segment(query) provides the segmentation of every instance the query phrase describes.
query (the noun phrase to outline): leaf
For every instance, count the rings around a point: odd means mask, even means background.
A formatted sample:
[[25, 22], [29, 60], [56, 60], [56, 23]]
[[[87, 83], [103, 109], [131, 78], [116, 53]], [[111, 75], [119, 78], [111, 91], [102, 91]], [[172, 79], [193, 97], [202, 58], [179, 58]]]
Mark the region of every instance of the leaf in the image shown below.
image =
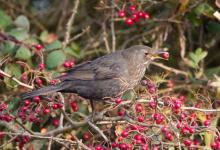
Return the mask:
[[12, 24], [12, 22], [11, 17], [7, 15], [4, 11], [0, 10], [0, 29], [5, 29], [8, 25]]
[[210, 21], [207, 26], [208, 31], [216, 34], [219, 33], [220, 33], [220, 23], [218, 22]]
[[30, 25], [29, 21], [27, 17], [23, 15], [19, 15], [21, 16], [18, 16], [14, 22], [17, 27], [23, 29], [27, 31], [29, 31], [30, 27]]
[[56, 50], [61, 48], [62, 47], [62, 43], [58, 40], [55, 41], [49, 44], [45, 47], [45, 50]]
[[76, 43], [72, 43], [70, 46], [64, 49], [65, 51], [66, 52], [71, 55], [77, 58], [80, 58], [80, 48]]
[[[19, 78], [21, 75], [21, 70], [17, 64], [9, 64], [5, 67], [4, 71], [9, 74], [17, 78]], [[6, 83], [10, 86], [14, 86], [18, 84], [9, 78], [4, 78], [5, 83]]]
[[14, 48], [15, 44], [13, 42], [9, 41], [5, 41], [3, 45], [1, 46], [3, 47], [0, 47], [2, 53], [5, 54], [10, 54], [14, 53]]
[[28, 39], [29, 36], [27, 30], [23, 29], [12, 29], [8, 34], [15, 37], [17, 39], [21, 41], [26, 40], [24, 39]]
[[205, 15], [211, 17], [212, 17], [213, 12], [214, 14], [214, 9], [208, 4], [206, 3], [202, 3], [195, 8], [195, 13], [198, 15]]
[[51, 69], [56, 67], [62, 64], [63, 64], [66, 59], [66, 55], [60, 50], [56, 50], [58, 51], [54, 51], [48, 54], [47, 58], [46, 63], [47, 68]]
[[189, 58], [188, 65], [192, 67], [193, 68], [197, 68], [199, 64], [200, 61], [204, 59], [207, 55], [208, 53], [207, 52], [202, 50], [201, 48], [197, 48], [195, 52], [190, 52], [189, 54]]
[[220, 66], [212, 68], [207, 68], [205, 71], [206, 76], [210, 79], [214, 77], [213, 76], [214, 74], [218, 76], [220, 76]]
[[10, 101], [10, 102], [8, 106], [8, 107], [14, 116], [15, 115], [17, 111], [16, 107], [17, 109], [19, 102], [20, 104], [20, 99], [16, 97], [15, 97], [11, 100]]
[[191, 20], [191, 23], [195, 26], [200, 26], [202, 23], [202, 19], [201, 21], [200, 17], [197, 16], [195, 12], [189, 12], [189, 14], [187, 14], [187, 18], [190, 22]]
[[17, 51], [15, 57], [16, 58], [26, 60], [30, 58], [31, 58], [31, 54], [30, 50], [24, 47], [20, 47]]

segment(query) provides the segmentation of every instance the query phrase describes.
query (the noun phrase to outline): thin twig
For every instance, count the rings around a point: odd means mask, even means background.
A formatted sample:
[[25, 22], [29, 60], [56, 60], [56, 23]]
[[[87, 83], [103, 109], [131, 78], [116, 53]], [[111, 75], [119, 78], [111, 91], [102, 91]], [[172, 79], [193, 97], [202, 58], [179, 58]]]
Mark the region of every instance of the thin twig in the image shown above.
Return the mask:
[[163, 64], [155, 62], [150, 63], [156, 66], [160, 67], [171, 72], [174, 72], [176, 74], [181, 74], [185, 76], [188, 76], [188, 73], [184, 71], [183, 71], [173, 68], [166, 66]]
[[115, 30], [114, 21], [115, 7], [115, 2], [116, 1], [112, 0], [112, 4], [111, 19], [111, 27], [112, 41], [112, 51], [115, 52], [116, 46], [116, 41]]
[[77, 13], [77, 10], [79, 6], [79, 0], [76, 0], [74, 6], [72, 10], [72, 14], [69, 20], [68, 21], [67, 25], [66, 26], [66, 30], [65, 39], [63, 43], [63, 49], [66, 47], [69, 42], [70, 39], [71, 27], [74, 21], [76, 13]]
[[12, 76], [8, 74], [2, 70], [0, 70], [0, 74], [4, 76], [9, 78], [14, 81], [18, 84], [24, 87], [31, 89], [35, 88], [34, 87], [26, 84], [22, 82], [19, 81], [19, 80]]
[[52, 142], [53, 142], [53, 138], [52, 136], [49, 140], [48, 146], [48, 150], [51, 150]]
[[103, 137], [106, 142], [110, 141], [108, 139], [102, 131], [94, 124], [90, 121], [88, 121], [88, 124], [93, 128]]
[[[63, 95], [59, 92], [58, 93], [59, 97], [60, 96], [62, 104], [63, 104], [63, 107], [61, 108], [63, 112], [64, 111], [65, 113], [65, 103]], [[59, 128], [63, 128], [63, 124], [64, 118], [63, 113], [61, 113], [59, 123], [60, 121]]]
[[193, 107], [181, 107], [181, 109], [186, 110], [191, 110], [205, 112], [220, 112], [220, 109], [204, 109]]

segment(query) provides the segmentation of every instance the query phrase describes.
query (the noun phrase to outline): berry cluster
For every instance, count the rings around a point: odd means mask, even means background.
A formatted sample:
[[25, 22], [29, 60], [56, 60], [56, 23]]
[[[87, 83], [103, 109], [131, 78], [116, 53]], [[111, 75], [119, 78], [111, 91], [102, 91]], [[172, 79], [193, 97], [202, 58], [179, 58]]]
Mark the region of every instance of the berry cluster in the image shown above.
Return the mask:
[[75, 64], [74, 60], [68, 60], [64, 62], [63, 66], [68, 69], [69, 69], [73, 68]]
[[124, 9], [120, 10], [118, 13], [118, 17], [122, 18], [126, 18], [125, 20], [125, 24], [130, 25], [128, 26], [132, 26], [134, 23], [138, 23], [140, 20], [141, 19], [149, 19], [150, 17], [148, 13], [143, 11], [137, 10], [136, 6], [134, 5], [130, 5], [129, 10], [127, 11]]

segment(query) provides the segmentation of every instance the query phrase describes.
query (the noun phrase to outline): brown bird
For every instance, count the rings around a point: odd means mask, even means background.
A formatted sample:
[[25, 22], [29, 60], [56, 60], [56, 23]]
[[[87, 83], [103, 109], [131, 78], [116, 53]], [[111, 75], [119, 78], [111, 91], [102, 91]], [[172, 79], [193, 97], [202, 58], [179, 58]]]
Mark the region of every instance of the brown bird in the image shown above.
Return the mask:
[[47, 86], [22, 95], [22, 99], [26, 99], [40, 95], [46, 95], [53, 92], [75, 93], [84, 98], [92, 100], [103, 100], [107, 98], [112, 98], [117, 97], [121, 95], [126, 91], [135, 87], [140, 81], [143, 77], [147, 68], [151, 62], [157, 58], [163, 58], [163, 56], [166, 52], [155, 50], [149, 47], [140, 45], [136, 45], [124, 50], [120, 50], [110, 54], [103, 56], [92, 61], [86, 62], [82, 64], [77, 65], [72, 69], [64, 76], [59, 77], [61, 82], [56, 85]]

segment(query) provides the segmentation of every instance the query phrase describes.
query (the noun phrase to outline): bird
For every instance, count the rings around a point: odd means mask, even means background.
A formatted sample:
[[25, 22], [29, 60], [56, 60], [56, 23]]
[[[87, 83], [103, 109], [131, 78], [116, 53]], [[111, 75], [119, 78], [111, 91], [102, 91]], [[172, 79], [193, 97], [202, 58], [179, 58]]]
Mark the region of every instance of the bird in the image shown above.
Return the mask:
[[42, 95], [47, 95], [54, 92], [69, 93], [74, 93], [86, 99], [94, 101], [106, 100], [106, 99], [119, 97], [126, 91], [133, 88], [140, 83], [141, 79], [144, 77], [146, 69], [147, 69], [151, 62], [159, 58], [164, 58], [164, 56], [167, 56], [167, 52], [159, 50], [155, 50], [147, 46], [141, 45], [135, 45], [123, 50], [118, 50], [114, 52], [95, 59], [92, 61], [88, 61], [78, 65], [67, 71], [65, 75], [57, 78], [61, 81], [55, 85], [51, 85], [47, 86], [25, 93], [21, 95], [22, 99], [26, 99], [31, 98]]

